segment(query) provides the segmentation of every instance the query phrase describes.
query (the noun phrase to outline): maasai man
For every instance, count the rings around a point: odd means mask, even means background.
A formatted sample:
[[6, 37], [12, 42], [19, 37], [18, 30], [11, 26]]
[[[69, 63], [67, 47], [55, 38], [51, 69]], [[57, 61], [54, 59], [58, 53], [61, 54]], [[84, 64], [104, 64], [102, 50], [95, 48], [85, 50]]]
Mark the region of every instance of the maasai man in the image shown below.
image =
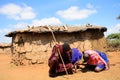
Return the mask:
[[73, 68], [74, 72], [77, 72], [77, 70], [79, 67], [79, 65], [81, 65], [82, 60], [81, 62], [82, 57], [82, 53], [76, 48], [72, 48], [72, 60]]
[[50, 66], [49, 73], [50, 78], [51, 77], [55, 77], [57, 73], [62, 72], [66, 71], [65, 70], [62, 62], [59, 54], [58, 51], [59, 50], [63, 60], [65, 64], [66, 70], [67, 68], [68, 73], [73, 73], [73, 69], [75, 65], [76, 66], [80, 64], [79, 63], [82, 57], [82, 55], [77, 48], [73, 48], [71, 49], [68, 43], [64, 43], [63, 45], [55, 45], [53, 48], [52, 53], [50, 57], [48, 63], [49, 61], [49, 68]]
[[[55, 45], [52, 50], [52, 53], [48, 61], [48, 64], [50, 68], [49, 71], [49, 76], [52, 77], [56, 77], [57, 73], [62, 72], [66, 71], [65, 70], [64, 65], [65, 64], [65, 66], [67, 70], [68, 73], [72, 73], [72, 69], [73, 63], [72, 65], [71, 58], [72, 54], [71, 49], [68, 43], [64, 43], [63, 45]], [[63, 61], [64, 61], [64, 64], [63, 63], [61, 59], [59, 54], [61, 54]]]
[[109, 68], [109, 61], [105, 53], [98, 51], [91, 50], [87, 50], [83, 52], [84, 63], [85, 62], [87, 62], [86, 68], [91, 69], [89, 70], [93, 70], [97, 72], [101, 71], [105, 69], [108, 70]]

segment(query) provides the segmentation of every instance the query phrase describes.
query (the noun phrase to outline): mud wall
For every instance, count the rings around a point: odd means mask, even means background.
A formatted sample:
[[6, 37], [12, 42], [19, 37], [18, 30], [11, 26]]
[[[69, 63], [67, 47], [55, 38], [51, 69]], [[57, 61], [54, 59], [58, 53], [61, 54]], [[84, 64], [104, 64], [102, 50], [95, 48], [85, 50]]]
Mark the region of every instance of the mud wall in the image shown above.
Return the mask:
[[[52, 33], [44, 33], [40, 34], [36, 33], [26, 33], [22, 34], [16, 34], [12, 39], [12, 63], [16, 64], [17, 65], [23, 65], [39, 63], [47, 63], [47, 61], [51, 53], [51, 51], [52, 47], [56, 44], [55, 43], [51, 34]], [[105, 51], [106, 43], [104, 36], [105, 35], [101, 32], [85, 31], [86, 32], [81, 32], [69, 33], [65, 34], [67, 33], [55, 33], [55, 37], [59, 44], [61, 44], [65, 42], [71, 43], [70, 44], [71, 48], [75, 47], [79, 49], [81, 51], [87, 50], [88, 49], [92, 49], [96, 50]]]
[[0, 44], [0, 54], [11, 54], [11, 44]]

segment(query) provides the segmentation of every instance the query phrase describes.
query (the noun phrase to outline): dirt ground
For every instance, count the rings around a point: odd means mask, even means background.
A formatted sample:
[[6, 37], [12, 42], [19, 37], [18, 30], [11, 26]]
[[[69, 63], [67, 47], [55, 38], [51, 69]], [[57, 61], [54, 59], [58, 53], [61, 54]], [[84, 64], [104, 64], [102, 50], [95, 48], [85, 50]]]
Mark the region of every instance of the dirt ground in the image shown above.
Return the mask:
[[71, 75], [66, 75], [58, 76], [54, 78], [50, 78], [48, 75], [48, 71], [49, 67], [48, 68], [47, 64], [40, 64], [25, 66], [17, 66], [10, 64], [10, 55], [8, 54], [0, 54], [0, 80], [120, 80], [120, 51], [118, 52], [109, 52], [107, 53], [110, 63], [110, 69], [108, 70], [97, 73], [95, 72], [89, 72], [83, 73], [80, 71], [78, 71], [78, 72]]

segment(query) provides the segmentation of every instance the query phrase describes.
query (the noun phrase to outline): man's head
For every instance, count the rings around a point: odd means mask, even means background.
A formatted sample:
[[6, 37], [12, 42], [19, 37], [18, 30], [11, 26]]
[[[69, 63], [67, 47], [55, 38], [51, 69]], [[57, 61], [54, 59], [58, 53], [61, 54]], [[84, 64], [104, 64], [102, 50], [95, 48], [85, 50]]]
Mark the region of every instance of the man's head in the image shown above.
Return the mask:
[[85, 62], [89, 59], [90, 55], [86, 53], [83, 52], [83, 58]]
[[68, 43], [64, 43], [62, 46], [63, 50], [63, 52], [66, 52], [71, 50], [70, 45]]

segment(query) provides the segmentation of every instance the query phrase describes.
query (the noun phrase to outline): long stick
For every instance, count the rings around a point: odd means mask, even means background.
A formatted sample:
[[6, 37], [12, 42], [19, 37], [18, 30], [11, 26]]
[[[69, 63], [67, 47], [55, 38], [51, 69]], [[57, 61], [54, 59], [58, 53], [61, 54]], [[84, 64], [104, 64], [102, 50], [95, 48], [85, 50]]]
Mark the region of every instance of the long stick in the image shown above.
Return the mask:
[[[60, 50], [58, 48], [58, 53], [60, 56], [61, 60], [63, 64], [63, 66], [67, 75], [68, 75], [68, 73], [64, 62], [62, 57], [60, 53]], [[51, 32], [54, 40], [57, 45], [57, 42], [54, 34], [52, 30], [48, 27], [48, 28]]]

